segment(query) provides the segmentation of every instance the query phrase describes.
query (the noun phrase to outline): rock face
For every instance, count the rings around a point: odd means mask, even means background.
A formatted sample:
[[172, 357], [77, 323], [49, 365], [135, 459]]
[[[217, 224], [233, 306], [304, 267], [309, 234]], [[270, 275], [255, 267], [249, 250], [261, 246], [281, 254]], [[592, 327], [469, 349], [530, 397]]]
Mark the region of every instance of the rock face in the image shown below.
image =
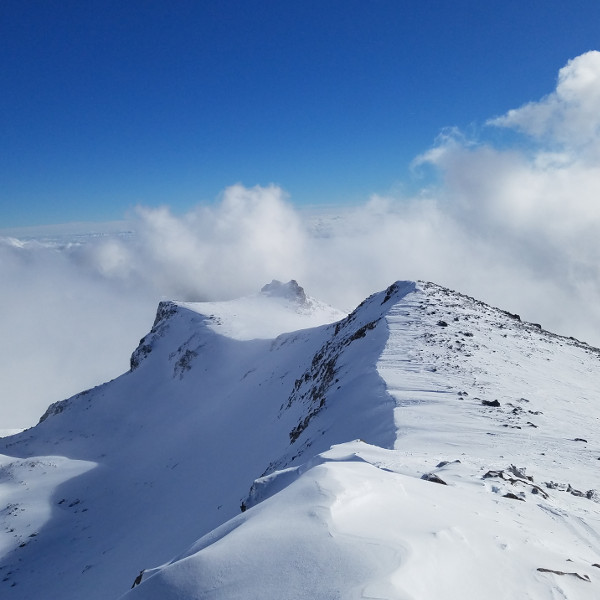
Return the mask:
[[177, 312], [178, 308], [174, 302], [168, 301], [160, 301], [151, 331], [141, 339], [138, 346], [131, 356], [130, 361], [130, 370], [132, 371], [139, 367], [141, 363], [150, 353], [156, 340], [165, 335], [169, 327], [169, 320]]
[[299, 304], [305, 304], [307, 300], [307, 297], [304, 290], [295, 280], [291, 280], [287, 283], [283, 283], [277, 280], [272, 280], [272, 282], [262, 287], [261, 293], [268, 296], [283, 298]]
[[[144, 574], [127, 599], [257, 598], [414, 597], [421, 600], [484, 597], [495, 600], [506, 597], [598, 599], [596, 578], [555, 577], [558, 572], [586, 574], [599, 561], [600, 511], [597, 488], [600, 352], [576, 340], [560, 337], [476, 300], [431, 283], [399, 281], [368, 298], [344, 319], [310, 328], [301, 324], [318, 308], [296, 282], [273, 282], [247, 303], [160, 303], [154, 324], [132, 355], [131, 370], [117, 379], [50, 407], [37, 427], [0, 441], [0, 596], [23, 600], [38, 597], [103, 600], [125, 595], [142, 568]], [[230, 325], [233, 318], [254, 321], [259, 314], [292, 311], [296, 330], [282, 330], [267, 338]], [[448, 565], [429, 578], [431, 564]], [[309, 302], [312, 312], [297, 309]]]

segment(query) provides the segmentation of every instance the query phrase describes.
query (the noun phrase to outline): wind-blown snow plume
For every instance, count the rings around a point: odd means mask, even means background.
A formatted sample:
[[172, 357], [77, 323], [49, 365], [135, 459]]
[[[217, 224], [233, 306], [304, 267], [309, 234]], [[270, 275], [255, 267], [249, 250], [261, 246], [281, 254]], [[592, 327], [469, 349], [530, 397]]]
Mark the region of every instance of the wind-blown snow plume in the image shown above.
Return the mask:
[[224, 299], [255, 292], [272, 279], [297, 279], [309, 294], [349, 311], [368, 294], [400, 278], [429, 279], [466, 292], [563, 333], [600, 345], [600, 247], [596, 241], [600, 225], [600, 118], [596, 109], [600, 95], [600, 52], [589, 52], [570, 61], [559, 73], [556, 90], [544, 98], [490, 120], [483, 131], [511, 129], [526, 136], [507, 148], [471, 140], [454, 130], [444, 133], [435, 146], [415, 160], [415, 165], [430, 165], [440, 173], [442, 183], [412, 198], [373, 196], [362, 206], [328, 215], [295, 209], [279, 186], [228, 187], [214, 206], [203, 205], [180, 217], [167, 208], [140, 207], [131, 218], [132, 236], [100, 236], [79, 244], [47, 245], [4, 241], [0, 246], [0, 277], [3, 284], [0, 299], [2, 410], [8, 426], [32, 423], [50, 402], [125, 371], [129, 353], [149, 325], [158, 299], [205, 300]]

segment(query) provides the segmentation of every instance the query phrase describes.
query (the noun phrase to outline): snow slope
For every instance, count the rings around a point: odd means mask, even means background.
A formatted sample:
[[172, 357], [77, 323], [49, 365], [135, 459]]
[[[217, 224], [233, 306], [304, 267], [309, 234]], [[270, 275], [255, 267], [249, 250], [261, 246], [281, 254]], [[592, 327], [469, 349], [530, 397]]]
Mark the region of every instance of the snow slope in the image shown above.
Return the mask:
[[[1, 474], [0, 589], [6, 598], [138, 598], [142, 599], [325, 598], [455, 599], [460, 598], [600, 598], [599, 409], [595, 396], [600, 386], [599, 351], [572, 339], [556, 336], [519, 318], [433, 284], [400, 281], [368, 299], [338, 323], [278, 334], [340, 317], [307, 297], [291, 282], [242, 301], [193, 305], [161, 302], [153, 328], [132, 355], [132, 370], [114, 381], [52, 406], [37, 427], [1, 441]], [[141, 584], [127, 591], [143, 568]]]

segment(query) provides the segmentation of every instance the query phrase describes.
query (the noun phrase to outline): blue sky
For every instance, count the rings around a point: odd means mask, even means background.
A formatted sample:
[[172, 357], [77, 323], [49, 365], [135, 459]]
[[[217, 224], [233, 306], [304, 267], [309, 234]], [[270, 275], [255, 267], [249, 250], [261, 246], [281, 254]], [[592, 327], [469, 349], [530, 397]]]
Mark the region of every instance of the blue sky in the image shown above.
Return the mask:
[[595, 1], [396, 0], [247, 1], [47, 1], [5, 0], [0, 4], [0, 80], [0, 228], [77, 221], [121, 219], [135, 205], [170, 205], [175, 213], [184, 213], [200, 202], [212, 202], [224, 188], [239, 181], [247, 186], [279, 184], [296, 204], [355, 203], [392, 189], [413, 190], [418, 184], [409, 170], [410, 161], [430, 147], [443, 127], [455, 126], [476, 136], [498, 135], [482, 125], [488, 119], [552, 92], [558, 71], [569, 59], [599, 46], [600, 3]]

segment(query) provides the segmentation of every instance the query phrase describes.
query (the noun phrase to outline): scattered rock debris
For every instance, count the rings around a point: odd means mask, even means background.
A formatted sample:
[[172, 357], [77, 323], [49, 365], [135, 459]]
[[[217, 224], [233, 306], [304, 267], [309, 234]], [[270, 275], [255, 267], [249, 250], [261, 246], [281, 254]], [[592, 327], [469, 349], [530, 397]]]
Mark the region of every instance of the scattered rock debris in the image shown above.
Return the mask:
[[551, 481], [549, 482], [544, 482], [544, 485], [549, 489], [553, 489], [569, 493], [574, 496], [579, 497], [584, 497], [588, 499], [592, 500], [596, 502], [600, 502], [600, 495], [597, 490], [593, 489], [587, 490], [586, 492], [573, 488], [570, 483], [559, 483]]
[[[539, 486], [533, 483], [533, 477], [526, 475], [525, 468], [519, 468], [513, 465], [511, 465], [507, 470], [492, 470], [488, 471], [483, 475], [483, 479], [494, 478], [500, 479], [514, 485], [522, 484], [530, 487], [532, 493], [539, 494], [545, 499], [549, 498], [548, 493]], [[510, 493], [510, 492], [503, 497], [511, 498], [516, 495]], [[516, 496], [514, 499], [524, 500], [524, 498]]]

